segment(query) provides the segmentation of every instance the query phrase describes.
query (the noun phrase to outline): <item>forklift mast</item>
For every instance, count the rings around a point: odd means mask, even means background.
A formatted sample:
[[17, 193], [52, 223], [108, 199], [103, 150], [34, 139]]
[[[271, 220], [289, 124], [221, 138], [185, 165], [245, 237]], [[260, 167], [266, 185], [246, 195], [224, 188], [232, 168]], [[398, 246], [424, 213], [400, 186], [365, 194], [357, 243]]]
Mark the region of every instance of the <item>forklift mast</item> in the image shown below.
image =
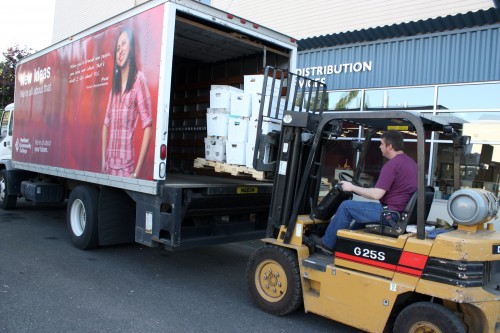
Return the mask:
[[[308, 189], [319, 190], [321, 178], [309, 177], [311, 181], [302, 182], [307, 159], [310, 151], [312, 140], [322, 116], [326, 101], [326, 84], [285, 70], [266, 67], [264, 76], [273, 78], [269, 82], [264, 81], [261, 106], [256, 144], [254, 155], [254, 167], [260, 171], [274, 171], [274, 184], [271, 202], [271, 209], [268, 220], [267, 237], [275, 236], [281, 225], [288, 225], [298, 215], [292, 213], [300, 207], [300, 211], [311, 208], [310, 204], [298, 196], [298, 189], [301, 183], [307, 184]], [[271, 133], [264, 136], [261, 131], [262, 122], [266, 120], [281, 119], [282, 127], [281, 133]], [[286, 91], [284, 97], [272, 95], [276, 90], [280, 94]], [[316, 168], [319, 172], [320, 161], [316, 162]], [[276, 85], [279, 85], [279, 89], [275, 90]]]

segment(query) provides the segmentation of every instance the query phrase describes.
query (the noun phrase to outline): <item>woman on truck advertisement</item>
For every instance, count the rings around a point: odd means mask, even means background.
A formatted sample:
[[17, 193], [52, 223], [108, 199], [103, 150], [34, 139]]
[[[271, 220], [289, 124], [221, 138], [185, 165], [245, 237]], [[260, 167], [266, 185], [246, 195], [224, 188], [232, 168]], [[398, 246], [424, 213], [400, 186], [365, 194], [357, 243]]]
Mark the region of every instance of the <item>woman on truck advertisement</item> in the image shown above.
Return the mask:
[[[151, 139], [152, 116], [150, 95], [144, 74], [137, 69], [134, 36], [131, 29], [125, 28], [119, 34], [115, 45], [112, 87], [109, 97], [102, 129], [102, 171], [108, 174], [135, 178], [139, 174], [148, 150]], [[143, 133], [142, 142], [137, 163], [135, 163], [134, 140], [134, 132], [140, 116]]]
[[16, 115], [14, 138], [18, 143], [13, 151], [13, 159], [17, 161], [92, 173], [128, 177], [135, 177], [148, 180], [153, 179], [154, 159], [154, 131], [158, 106], [159, 69], [161, 53], [164, 5], [147, 10], [104, 27], [84, 36], [62, 41], [60, 46], [56, 45], [50, 50], [33, 55], [29, 61], [21, 62], [16, 71], [15, 111]]

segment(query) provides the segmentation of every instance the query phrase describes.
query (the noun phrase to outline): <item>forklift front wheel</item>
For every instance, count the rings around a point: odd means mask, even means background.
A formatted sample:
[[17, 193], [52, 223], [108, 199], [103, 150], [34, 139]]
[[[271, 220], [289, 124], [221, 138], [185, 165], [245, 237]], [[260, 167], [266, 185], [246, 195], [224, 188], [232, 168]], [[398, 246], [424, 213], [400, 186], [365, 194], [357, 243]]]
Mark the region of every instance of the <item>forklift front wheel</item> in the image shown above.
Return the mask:
[[285, 315], [294, 311], [302, 304], [302, 292], [299, 267], [296, 253], [289, 249], [269, 244], [255, 251], [248, 262], [246, 275], [248, 288], [251, 295], [260, 308], [269, 313], [276, 315]]
[[416, 333], [420, 332], [453, 333], [465, 333], [465, 327], [459, 318], [450, 310], [439, 304], [428, 302], [419, 302], [410, 305], [403, 309], [396, 319], [394, 326], [394, 333]]

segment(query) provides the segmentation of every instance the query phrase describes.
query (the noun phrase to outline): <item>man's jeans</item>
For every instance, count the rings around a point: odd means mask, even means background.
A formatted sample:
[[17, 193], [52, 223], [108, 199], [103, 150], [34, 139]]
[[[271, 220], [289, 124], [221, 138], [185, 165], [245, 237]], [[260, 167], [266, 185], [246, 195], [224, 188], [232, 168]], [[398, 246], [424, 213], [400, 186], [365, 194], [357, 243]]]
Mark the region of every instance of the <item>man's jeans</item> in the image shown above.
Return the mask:
[[[342, 202], [333, 218], [332, 218], [322, 239], [324, 244], [331, 249], [335, 248], [337, 240], [337, 231], [341, 229], [360, 229], [364, 227], [364, 224], [370, 223], [379, 222], [383, 211], [383, 205], [377, 202], [356, 201], [352, 200], [347, 200]], [[355, 221], [352, 227], [350, 228], [351, 223], [354, 219]]]

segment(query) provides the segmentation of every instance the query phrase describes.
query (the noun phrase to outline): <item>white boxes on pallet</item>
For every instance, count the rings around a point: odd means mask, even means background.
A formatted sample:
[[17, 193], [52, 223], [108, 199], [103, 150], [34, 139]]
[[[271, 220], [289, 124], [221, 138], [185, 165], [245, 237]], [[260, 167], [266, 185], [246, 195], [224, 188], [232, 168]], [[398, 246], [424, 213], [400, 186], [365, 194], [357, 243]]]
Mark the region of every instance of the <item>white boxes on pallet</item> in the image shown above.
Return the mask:
[[[265, 76], [263, 75], [244, 75], [244, 93], [262, 93]], [[272, 77], [267, 77], [266, 90], [265, 94], [270, 96], [272, 89], [271, 91], [273, 81]], [[273, 95], [277, 96], [281, 95], [280, 92], [280, 87], [281, 81], [278, 79], [276, 79], [274, 88]]]
[[[248, 129], [247, 142], [255, 144], [255, 141], [257, 136], [258, 122], [258, 118], [250, 118], [250, 120], [248, 124]], [[263, 119], [262, 124], [262, 134], [267, 134], [274, 131], [278, 132], [281, 131], [281, 123], [279, 122], [272, 121]]]
[[[261, 102], [264, 101], [264, 106], [263, 115], [272, 117], [276, 118], [276, 112], [279, 96], [280, 95], [274, 95], [271, 102], [271, 96], [267, 95], [264, 96], [260, 93], [251, 93], [252, 98], [251, 109], [252, 109], [251, 113], [251, 117], [258, 117], [260, 112]], [[269, 112], [269, 108], [270, 102], [271, 104], [271, 109]]]
[[227, 109], [221, 108], [208, 108], [207, 111], [207, 136], [213, 136], [218, 137], [216, 136], [227, 137], [228, 135], [228, 131], [229, 115]]
[[226, 162], [226, 138], [204, 138], [205, 146], [205, 159], [211, 161], [222, 162]]
[[243, 117], [250, 117], [252, 113], [252, 109], [251, 105], [252, 101], [252, 95], [248, 93], [232, 93], [231, 96], [231, 114]]
[[[257, 148], [256, 148], [254, 143], [246, 143], [246, 164], [245, 162], [246, 167], [253, 168], [253, 159], [254, 153]], [[264, 145], [263, 149], [257, 153], [257, 159], [262, 158], [262, 163], [267, 164], [268, 164], [270, 160], [270, 156], [271, 148], [269, 143]], [[262, 157], [261, 157], [258, 155], [262, 155]]]
[[243, 90], [230, 86], [224, 85], [212, 85], [210, 92], [210, 108], [223, 108], [229, 111], [230, 113], [231, 109], [231, 95], [237, 93], [242, 93]]
[[231, 141], [246, 142], [248, 134], [248, 124], [249, 120], [246, 118], [231, 115], [229, 118], [228, 133], [228, 140]]
[[253, 168], [253, 160], [255, 148], [255, 142], [251, 143], [246, 143], [245, 148], [246, 146], [245, 159], [245, 166], [249, 168]]
[[243, 89], [241, 89], [228, 85], [211, 85], [211, 90], [227, 90], [234, 93], [242, 93], [243, 91]]
[[226, 140], [226, 163], [230, 164], [241, 165], [245, 165], [245, 156], [246, 152], [245, 147], [246, 143], [244, 142], [236, 141], [232, 141], [228, 140], [227, 142]]

